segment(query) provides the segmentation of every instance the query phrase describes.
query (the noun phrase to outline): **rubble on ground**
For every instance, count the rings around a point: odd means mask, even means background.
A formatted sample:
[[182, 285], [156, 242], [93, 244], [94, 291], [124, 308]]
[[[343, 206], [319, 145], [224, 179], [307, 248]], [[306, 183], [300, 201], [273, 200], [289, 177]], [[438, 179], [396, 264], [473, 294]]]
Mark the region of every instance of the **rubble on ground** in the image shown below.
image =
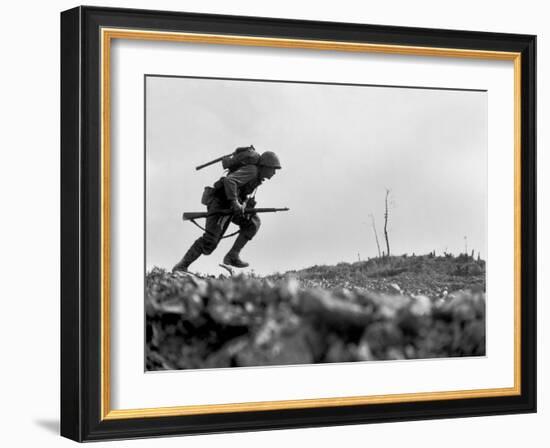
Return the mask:
[[451, 291], [438, 284], [437, 289], [411, 293], [408, 285], [401, 284], [394, 278], [378, 291], [362, 286], [340, 283], [336, 288], [324, 288], [290, 274], [269, 278], [243, 276], [202, 279], [183, 274], [174, 274], [155, 268], [146, 275], [146, 356], [147, 370], [188, 369], [387, 360], [467, 356], [481, 356], [485, 354], [485, 292], [478, 286]]

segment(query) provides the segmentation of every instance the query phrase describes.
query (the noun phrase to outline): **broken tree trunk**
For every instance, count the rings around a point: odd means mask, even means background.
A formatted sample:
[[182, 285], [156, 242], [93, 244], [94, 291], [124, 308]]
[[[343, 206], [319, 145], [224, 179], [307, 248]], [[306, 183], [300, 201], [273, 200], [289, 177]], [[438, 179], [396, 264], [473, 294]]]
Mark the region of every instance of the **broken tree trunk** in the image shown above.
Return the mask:
[[388, 257], [390, 255], [390, 251], [388, 235], [387, 231], [388, 215], [388, 198], [390, 191], [389, 189], [386, 189], [385, 204], [384, 225], [384, 232], [386, 243], [386, 253]]
[[372, 213], [370, 214], [371, 222], [372, 226], [375, 237], [376, 242], [378, 251], [378, 256], [381, 257], [381, 251], [379, 242], [375, 225], [375, 222], [373, 214]]

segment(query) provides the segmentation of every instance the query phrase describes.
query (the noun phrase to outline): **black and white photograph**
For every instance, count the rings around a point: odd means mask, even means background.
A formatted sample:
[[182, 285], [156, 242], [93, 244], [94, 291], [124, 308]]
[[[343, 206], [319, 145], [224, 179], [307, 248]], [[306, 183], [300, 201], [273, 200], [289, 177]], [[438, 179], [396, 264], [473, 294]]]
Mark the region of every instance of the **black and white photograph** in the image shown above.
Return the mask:
[[[37, 218], [37, 208], [52, 207], [49, 201], [35, 201], [41, 189], [29, 181], [36, 170], [60, 175], [59, 201], [60, 305], [53, 314], [35, 312], [27, 325], [10, 318], [13, 347], [37, 366], [35, 354], [58, 361], [54, 369], [43, 361], [38, 392], [21, 396], [23, 405], [40, 412], [43, 393], [56, 395], [60, 435], [77, 442], [167, 437], [168, 445], [178, 436], [208, 435], [251, 445], [279, 444], [277, 434], [309, 443], [319, 435], [328, 447], [347, 439], [387, 443], [389, 433], [430, 446], [462, 446], [472, 441], [517, 443], [540, 433], [540, 315], [537, 311], [542, 275], [540, 260], [541, 193], [545, 180], [537, 150], [537, 83], [541, 26], [501, 7], [496, 21], [493, 10], [440, 12], [436, 7], [335, 7], [329, 12], [306, 6], [294, 14], [224, 5], [222, 9], [160, 7], [154, 10], [80, 5], [60, 12], [55, 46], [61, 71], [58, 89], [44, 89], [60, 107], [59, 127], [44, 113], [34, 133], [17, 132], [19, 138], [53, 131], [61, 146], [56, 170], [27, 156], [18, 175], [27, 185], [31, 200], [16, 203], [35, 217], [16, 222], [37, 228], [27, 234], [43, 236], [42, 226], [54, 221]], [[7, 257], [28, 280], [7, 282], [21, 289], [36, 272]], [[35, 320], [61, 330], [49, 342]], [[12, 238], [28, 263], [27, 239]], [[24, 350], [15, 336], [28, 334], [32, 344]], [[14, 425], [14, 436], [30, 433], [28, 424]], [[517, 422], [514, 431], [503, 431], [502, 418]], [[57, 388], [43, 388], [44, 383], [60, 373]], [[58, 353], [36, 348], [39, 339]], [[17, 101], [26, 112], [30, 106], [19, 94]], [[45, 52], [27, 51], [32, 60]], [[32, 90], [41, 77], [25, 85]]]
[[296, 82], [289, 80], [232, 79], [147, 75], [144, 80], [145, 110], [145, 365], [146, 371], [384, 361], [485, 356], [485, 329], [487, 229], [487, 90]]

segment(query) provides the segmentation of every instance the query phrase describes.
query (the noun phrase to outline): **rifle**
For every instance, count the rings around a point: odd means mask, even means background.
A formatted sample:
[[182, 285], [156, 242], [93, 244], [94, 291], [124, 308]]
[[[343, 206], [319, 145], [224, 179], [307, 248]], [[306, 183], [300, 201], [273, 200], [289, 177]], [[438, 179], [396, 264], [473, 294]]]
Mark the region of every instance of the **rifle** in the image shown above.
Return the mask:
[[[244, 154], [244, 152], [248, 152], [253, 151], [254, 155], [259, 159], [259, 154], [257, 154], [255, 149], [253, 145], [248, 146], [235, 148], [237, 149], [234, 152], [224, 155], [201, 165], [195, 167], [197, 171], [201, 169], [214, 164], [228, 158], [233, 157], [233, 163], [229, 162], [227, 167], [224, 161], [223, 166], [224, 169], [231, 169], [231, 165], [237, 163], [237, 166], [239, 166], [239, 162], [243, 163], [245, 160], [235, 160], [239, 154]], [[254, 162], [252, 163], [256, 163], [256, 159], [254, 158]]]
[[[185, 221], [197, 219], [202, 218], [206, 218], [210, 216], [219, 215], [232, 215], [236, 212], [230, 209], [222, 209], [217, 211], [205, 212], [183, 212], [183, 220]], [[283, 211], [289, 211], [289, 208], [285, 207], [286, 208], [248, 208], [244, 210], [244, 214], [267, 213]]]
[[195, 167], [196, 170], [200, 170], [203, 168], [211, 165], [221, 161], [225, 158], [229, 157], [234, 153], [230, 153], [220, 157], [203, 164]]

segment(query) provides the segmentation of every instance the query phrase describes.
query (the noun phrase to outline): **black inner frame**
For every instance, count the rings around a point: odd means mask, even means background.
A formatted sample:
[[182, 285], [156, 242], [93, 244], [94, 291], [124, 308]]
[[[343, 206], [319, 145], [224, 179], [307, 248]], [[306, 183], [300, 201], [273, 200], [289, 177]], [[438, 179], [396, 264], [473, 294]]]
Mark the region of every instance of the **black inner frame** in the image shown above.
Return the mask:
[[[175, 435], [338, 425], [532, 412], [536, 411], [536, 71], [536, 36], [525, 35], [277, 19], [91, 7], [79, 7], [61, 13], [61, 359], [61, 434], [74, 440], [83, 441]], [[101, 274], [100, 228], [101, 224], [100, 129], [101, 84], [100, 27], [242, 35], [250, 36], [340, 41], [516, 52], [521, 53], [521, 358], [521, 395], [499, 397], [281, 410], [114, 420], [100, 420], [101, 392], [101, 348], [100, 344]]]

